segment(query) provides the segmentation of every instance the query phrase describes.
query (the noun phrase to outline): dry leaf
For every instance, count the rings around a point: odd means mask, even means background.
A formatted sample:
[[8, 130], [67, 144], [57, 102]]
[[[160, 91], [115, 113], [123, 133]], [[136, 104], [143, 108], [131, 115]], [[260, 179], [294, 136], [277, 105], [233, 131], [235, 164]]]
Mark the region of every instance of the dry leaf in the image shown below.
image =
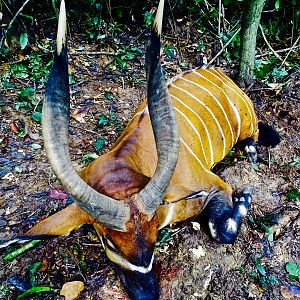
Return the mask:
[[74, 281], [72, 282], [66, 282], [63, 286], [60, 292], [60, 295], [65, 297], [65, 300], [75, 300], [79, 296], [80, 292], [84, 290], [84, 283], [80, 281]]
[[300, 298], [300, 287], [296, 286], [281, 286], [280, 291], [282, 296], [287, 299], [296, 299]]

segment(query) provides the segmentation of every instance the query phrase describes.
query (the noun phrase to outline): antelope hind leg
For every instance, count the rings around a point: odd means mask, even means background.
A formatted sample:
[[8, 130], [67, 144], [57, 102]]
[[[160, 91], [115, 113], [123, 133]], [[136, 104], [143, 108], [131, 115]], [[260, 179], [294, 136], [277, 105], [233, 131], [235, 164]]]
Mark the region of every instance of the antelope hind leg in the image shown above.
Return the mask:
[[212, 237], [216, 240], [221, 243], [229, 244], [234, 242], [238, 234], [239, 229], [248, 211], [254, 189], [252, 187], [248, 187], [238, 196], [234, 198], [234, 202], [232, 206], [231, 196], [227, 192], [220, 190], [212, 192], [208, 197], [209, 201], [203, 213], [208, 217], [208, 226]]
[[83, 224], [90, 224], [94, 223], [94, 219], [88, 214], [74, 203], [64, 209], [58, 212], [42, 221], [37, 224], [32, 228], [23, 236], [12, 237], [4, 240], [0, 240], [0, 248], [4, 248], [11, 244], [18, 242], [20, 243], [35, 239], [42, 239], [49, 238], [60, 235], [64, 235], [70, 233], [74, 229], [79, 226]]

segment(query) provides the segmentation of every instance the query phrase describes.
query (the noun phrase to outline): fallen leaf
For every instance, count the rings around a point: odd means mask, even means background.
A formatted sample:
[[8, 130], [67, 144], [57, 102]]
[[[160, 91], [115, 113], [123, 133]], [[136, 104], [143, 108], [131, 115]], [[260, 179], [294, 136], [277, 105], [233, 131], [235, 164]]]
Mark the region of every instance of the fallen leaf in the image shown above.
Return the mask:
[[201, 228], [200, 224], [197, 222], [191, 222], [192, 226], [195, 231], [199, 231]]
[[204, 257], [206, 253], [205, 252], [204, 248], [202, 246], [198, 246], [198, 248], [192, 248], [188, 250], [191, 251], [193, 255], [196, 259], [199, 259], [200, 257]]
[[85, 123], [84, 117], [85, 117], [87, 113], [89, 108], [86, 106], [81, 107], [77, 108], [72, 112], [71, 116], [79, 122], [81, 123]]
[[48, 192], [49, 197], [56, 200], [66, 200], [68, 198], [68, 194], [64, 191], [58, 188], [53, 188], [55, 189], [50, 189]]
[[300, 287], [296, 286], [281, 286], [280, 291], [282, 296], [287, 299], [291, 299], [300, 298]]
[[10, 124], [10, 128], [13, 133], [18, 133], [20, 129], [19, 128], [18, 124], [14, 121]]
[[75, 300], [79, 296], [80, 292], [84, 290], [84, 283], [80, 281], [74, 281], [72, 282], [66, 282], [63, 286], [60, 292], [60, 295], [65, 297], [65, 300]]

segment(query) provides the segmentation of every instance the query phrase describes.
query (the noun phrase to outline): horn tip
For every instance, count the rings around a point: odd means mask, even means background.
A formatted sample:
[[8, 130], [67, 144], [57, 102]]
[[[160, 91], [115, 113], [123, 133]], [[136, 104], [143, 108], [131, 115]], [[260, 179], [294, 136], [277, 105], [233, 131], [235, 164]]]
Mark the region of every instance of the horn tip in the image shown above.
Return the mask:
[[60, 55], [62, 50], [62, 48], [66, 46], [66, 14], [65, 1], [63, 0], [61, 0], [59, 15], [58, 23], [57, 40], [57, 55]]
[[164, 0], [160, 0], [156, 15], [153, 25], [153, 28], [155, 32], [156, 32], [158, 36], [161, 36], [162, 28], [163, 11], [164, 9]]

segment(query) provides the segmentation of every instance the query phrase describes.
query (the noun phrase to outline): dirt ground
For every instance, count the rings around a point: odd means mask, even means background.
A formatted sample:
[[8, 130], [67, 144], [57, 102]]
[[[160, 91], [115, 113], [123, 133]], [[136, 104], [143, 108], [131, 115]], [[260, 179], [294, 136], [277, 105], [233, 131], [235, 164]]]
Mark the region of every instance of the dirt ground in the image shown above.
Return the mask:
[[[221, 245], [215, 242], [206, 234], [200, 220], [187, 221], [167, 229], [170, 238], [156, 247], [156, 264], [161, 286], [161, 299], [212, 299], [216, 300], [231, 299], [299, 299], [299, 280], [290, 280], [284, 266], [289, 262], [300, 263], [300, 223], [299, 212], [300, 202], [290, 199], [286, 195], [291, 189], [300, 188], [300, 166], [295, 163], [295, 158], [300, 156], [300, 75], [298, 70], [289, 75], [289, 80], [278, 95], [257, 82], [247, 93], [254, 102], [259, 118], [274, 126], [280, 133], [281, 143], [273, 149], [259, 148], [258, 170], [243, 158], [228, 158], [215, 169], [236, 191], [250, 185], [256, 189], [248, 220], [243, 225], [235, 245]], [[0, 239], [23, 233], [39, 221], [68, 205], [71, 200], [65, 197], [58, 199], [48, 192], [60, 187], [53, 175], [44, 152], [40, 125], [31, 120], [29, 113], [24, 110], [15, 111], [16, 93], [1, 94], [1, 107], [0, 138], [6, 142], [1, 148], [0, 171]], [[129, 119], [137, 105], [145, 96], [145, 77], [142, 63], [134, 62], [126, 72], [104, 72], [104, 67], [109, 61], [109, 56], [75, 55], [71, 50], [77, 46], [71, 45], [70, 68], [77, 76], [75, 84], [71, 85], [72, 115], [70, 133], [70, 149], [72, 158], [78, 171], [83, 166], [82, 155], [95, 151], [95, 139], [101, 135], [107, 143], [98, 155], [107, 151]], [[85, 289], [77, 299], [106, 300], [128, 299], [93, 230], [87, 226], [83, 226], [69, 235], [45, 241], [10, 262], [0, 259], [0, 283], [3, 299], [11, 300], [28, 288], [29, 276], [27, 266], [39, 261], [43, 263], [35, 275], [38, 285], [49, 286], [59, 291], [65, 282], [77, 280], [84, 282]], [[107, 113], [115, 112], [116, 120], [112, 124], [102, 127], [97, 126], [96, 116]], [[26, 299], [65, 299], [56, 292], [30, 296]], [[14, 126], [24, 126], [29, 137], [23, 139], [15, 133]], [[40, 89], [35, 97], [42, 99], [44, 91]], [[175, 65], [171, 76], [180, 71]], [[89, 52], [94, 47], [87, 45], [85, 50]], [[288, 298], [287, 290], [293, 290], [289, 295], [295, 298]], [[111, 92], [110, 97], [105, 97], [104, 92]], [[168, 71], [171, 64], [165, 64]], [[4, 294], [3, 287], [9, 288]], [[32, 147], [35, 143], [42, 147]], [[195, 62], [187, 61], [190, 66]]]

